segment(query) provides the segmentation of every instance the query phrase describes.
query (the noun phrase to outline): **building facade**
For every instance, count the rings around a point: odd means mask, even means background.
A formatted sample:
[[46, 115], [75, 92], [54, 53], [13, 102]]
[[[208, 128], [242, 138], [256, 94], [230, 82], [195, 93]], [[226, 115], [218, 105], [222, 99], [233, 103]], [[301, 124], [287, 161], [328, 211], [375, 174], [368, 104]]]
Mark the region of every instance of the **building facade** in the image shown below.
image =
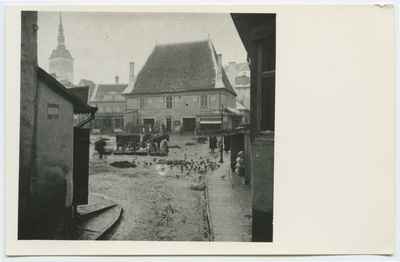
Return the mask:
[[57, 41], [58, 43], [57, 48], [53, 50], [51, 55], [49, 59], [49, 72], [51, 75], [55, 74], [57, 80], [61, 82], [65, 86], [72, 86], [74, 81], [73, 70], [73, 59], [70, 53], [66, 48], [65, 43], [64, 31], [63, 27], [61, 13], [60, 18], [59, 25]]
[[118, 78], [117, 76], [114, 84], [96, 84], [93, 90], [91, 98], [89, 103], [90, 105], [98, 108], [98, 112], [96, 114], [96, 119], [92, 123], [91, 128], [93, 133], [118, 133], [123, 132], [125, 127], [124, 120], [124, 113], [126, 110], [126, 104], [125, 97], [121, 95], [126, 88], [127, 88], [128, 84], [122, 84], [118, 83]]
[[132, 77], [133, 81], [124, 92], [126, 99], [126, 107], [128, 112], [136, 111], [136, 115], [130, 114], [125, 114], [125, 122], [140, 126], [148, 124], [157, 127], [165, 124], [167, 132], [193, 132], [195, 127], [199, 127], [205, 132], [211, 132], [232, 126], [233, 122], [231, 114], [225, 115], [221, 126], [220, 108], [236, 108], [236, 93], [230, 84], [227, 76], [222, 66], [222, 55], [217, 55], [210, 39], [202, 41], [156, 45], [143, 68], [136, 78]]
[[244, 62], [240, 63], [230, 62], [228, 66], [224, 67], [228, 75], [230, 83], [234, 87], [237, 94], [237, 101], [242, 105], [249, 109], [250, 107], [250, 70], [248, 62]]
[[[73, 223], [73, 207], [79, 204], [87, 204], [88, 185], [77, 184], [74, 176], [88, 176], [88, 169], [83, 169], [79, 162], [83, 158], [83, 154], [77, 157], [75, 153], [77, 137], [76, 133], [81, 131], [87, 134], [84, 141], [89, 141], [88, 130], [73, 127], [73, 119], [75, 114], [91, 114], [92, 119], [96, 110], [84, 103], [49, 74], [39, 67], [37, 63], [37, 12], [31, 11], [23, 11], [21, 15], [21, 82], [19, 165], [18, 216], [18, 239], [52, 239], [66, 232]], [[86, 159], [89, 159], [89, 142], [85, 144], [79, 143], [82, 149], [86, 149]], [[80, 200], [77, 189], [81, 189]]]

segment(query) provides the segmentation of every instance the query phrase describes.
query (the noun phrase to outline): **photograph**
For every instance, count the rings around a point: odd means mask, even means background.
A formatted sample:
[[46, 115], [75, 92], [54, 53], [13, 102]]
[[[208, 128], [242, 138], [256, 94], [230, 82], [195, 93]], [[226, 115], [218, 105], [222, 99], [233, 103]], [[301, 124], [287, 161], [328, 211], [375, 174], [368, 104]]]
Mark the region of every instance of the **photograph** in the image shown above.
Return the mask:
[[27, 10], [21, 10], [19, 151], [18, 200], [18, 240], [84, 240], [237, 242], [274, 242], [274, 183], [275, 137], [276, 13], [236, 13], [68, 11]]

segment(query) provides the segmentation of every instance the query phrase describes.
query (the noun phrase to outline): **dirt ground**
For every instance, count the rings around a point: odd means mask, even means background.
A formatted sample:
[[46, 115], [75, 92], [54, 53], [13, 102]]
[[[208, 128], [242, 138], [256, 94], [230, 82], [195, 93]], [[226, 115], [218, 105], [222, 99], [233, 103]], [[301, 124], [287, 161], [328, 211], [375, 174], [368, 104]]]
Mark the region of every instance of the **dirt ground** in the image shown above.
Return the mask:
[[[90, 194], [98, 194], [121, 205], [123, 209], [122, 219], [108, 238], [112, 240], [196, 241], [208, 241], [209, 233], [205, 210], [205, 190], [194, 190], [205, 186], [205, 174], [197, 171], [182, 170], [179, 166], [169, 166], [159, 163], [160, 159], [171, 160], [184, 160], [186, 155], [187, 161], [199, 161], [208, 159], [217, 163], [219, 159], [219, 153], [209, 153], [208, 142], [204, 144], [198, 144], [192, 139], [193, 135], [178, 135], [170, 136], [170, 146], [178, 145], [182, 148], [170, 148], [169, 156], [163, 157], [115, 155], [110, 155], [105, 159], [100, 160], [98, 155], [93, 155], [94, 149], [94, 142], [101, 136], [97, 135], [91, 136], [90, 174], [89, 179]], [[116, 161], [133, 161], [137, 164], [137, 168], [117, 168], [109, 165]], [[108, 138], [107, 147], [115, 149], [115, 136], [102, 135], [103, 138]], [[189, 142], [197, 144], [193, 145], [184, 145]], [[218, 169], [210, 174], [217, 173]]]

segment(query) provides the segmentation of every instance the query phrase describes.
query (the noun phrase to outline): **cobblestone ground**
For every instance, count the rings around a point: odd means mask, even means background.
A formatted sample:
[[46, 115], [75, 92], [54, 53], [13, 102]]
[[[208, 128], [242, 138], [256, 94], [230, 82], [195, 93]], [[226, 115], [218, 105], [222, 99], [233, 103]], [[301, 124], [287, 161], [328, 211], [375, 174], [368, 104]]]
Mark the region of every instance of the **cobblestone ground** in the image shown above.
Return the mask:
[[[196, 171], [183, 171], [178, 167], [171, 167], [158, 164], [160, 157], [140, 156], [111, 155], [104, 159], [100, 160], [98, 155], [93, 156], [93, 144], [100, 136], [91, 136], [90, 176], [89, 180], [90, 194], [96, 194], [120, 204], [124, 210], [120, 222], [109, 236], [109, 239], [116, 240], [195, 241], [208, 241], [209, 233], [205, 209], [205, 191], [192, 190], [202, 186], [205, 180], [204, 175]], [[208, 142], [204, 144], [184, 145], [188, 142], [197, 143], [192, 139], [193, 135], [171, 135], [170, 146], [178, 146], [182, 148], [171, 148], [168, 156], [161, 159], [183, 160], [186, 156], [187, 160], [199, 161], [209, 159], [209, 161], [218, 162], [218, 153], [209, 153]], [[109, 165], [116, 161], [127, 161], [132, 162], [133, 158], [139, 167], [120, 169]], [[115, 148], [115, 136], [103, 136], [103, 138], [110, 138], [106, 145], [111, 148]], [[164, 176], [159, 172], [163, 167], [166, 171]], [[217, 169], [214, 173], [219, 173]]]

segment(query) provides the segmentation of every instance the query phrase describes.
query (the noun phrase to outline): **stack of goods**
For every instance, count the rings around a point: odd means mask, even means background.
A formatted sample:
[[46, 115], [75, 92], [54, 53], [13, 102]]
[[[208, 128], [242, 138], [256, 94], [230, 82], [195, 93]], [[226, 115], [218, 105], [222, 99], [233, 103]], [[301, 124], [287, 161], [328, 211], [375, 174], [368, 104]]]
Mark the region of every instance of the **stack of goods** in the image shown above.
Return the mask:
[[245, 164], [244, 159], [244, 155], [243, 151], [240, 151], [237, 155], [235, 170], [235, 172], [239, 174], [239, 176], [244, 176]]

